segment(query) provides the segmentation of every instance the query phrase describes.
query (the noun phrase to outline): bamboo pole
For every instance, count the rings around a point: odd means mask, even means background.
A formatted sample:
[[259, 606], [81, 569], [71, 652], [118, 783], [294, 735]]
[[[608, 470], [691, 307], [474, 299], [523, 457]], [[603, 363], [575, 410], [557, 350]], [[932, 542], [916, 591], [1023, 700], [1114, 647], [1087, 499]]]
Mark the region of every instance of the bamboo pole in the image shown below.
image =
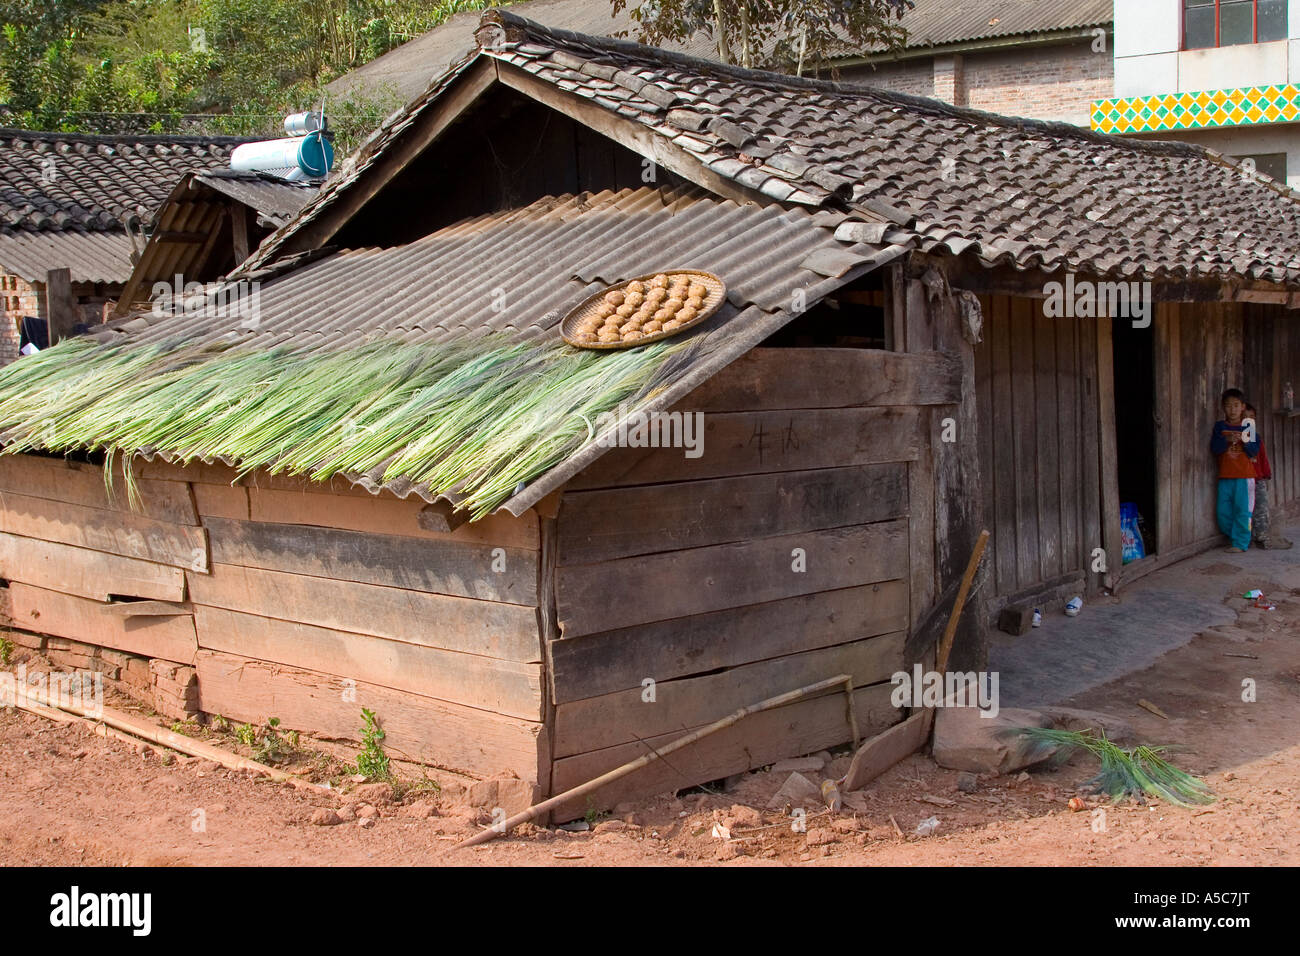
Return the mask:
[[536, 804], [505, 820], [457, 844], [452, 850], [479, 845], [502, 835], [520, 824], [537, 818], [560, 804], [594, 791], [607, 784], [630, 774], [669, 754], [718, 731], [733, 725], [746, 716], [779, 707], [824, 690], [841, 687], [851, 679], [850, 675], [841, 674], [834, 677], [744, 707], [710, 724], [583, 784]]
[[982, 530], [970, 558], [944, 632], [937, 648], [935, 669], [938, 674], [944, 674], [953, 643], [958, 622], [971, 588], [974, 577], [983, 555], [990, 533], [986, 530]]
[[856, 751], [860, 744], [860, 735], [854, 699], [854, 683], [852, 677], [844, 679], [844, 686], [847, 702], [847, 714], [852, 736], [854, 750]]
[[28, 690], [26, 694], [28, 699], [16, 701], [15, 705], [20, 709], [58, 723], [83, 725], [100, 737], [122, 741], [139, 752], [149, 746], [148, 742], [130, 734], [113, 728], [87, 717], [76, 716], [65, 712], [56, 707], [34, 702], [31, 698], [38, 698], [39, 695]]
[[[144, 741], [166, 747], [188, 755], [211, 760], [230, 769], [251, 771], [299, 788], [329, 793], [337, 793], [330, 788], [300, 780], [284, 772], [217, 747], [153, 725], [106, 707], [98, 714], [72, 703], [59, 703], [28, 692], [28, 701], [19, 700], [15, 702], [20, 708], [54, 719], [46, 710], [73, 714], [95, 724], [102, 724], [117, 731], [123, 731]], [[34, 698], [36, 705], [29, 703]]]
[[[933, 730], [935, 709], [927, 707], [911, 714], [906, 720], [891, 727], [855, 748], [855, 754], [847, 772], [838, 782], [847, 790], [859, 789], [906, 757], [924, 747]], [[985, 530], [980, 534], [963, 577], [944, 632], [936, 649], [936, 673], [944, 675], [958, 623], [989, 537], [989, 532]]]

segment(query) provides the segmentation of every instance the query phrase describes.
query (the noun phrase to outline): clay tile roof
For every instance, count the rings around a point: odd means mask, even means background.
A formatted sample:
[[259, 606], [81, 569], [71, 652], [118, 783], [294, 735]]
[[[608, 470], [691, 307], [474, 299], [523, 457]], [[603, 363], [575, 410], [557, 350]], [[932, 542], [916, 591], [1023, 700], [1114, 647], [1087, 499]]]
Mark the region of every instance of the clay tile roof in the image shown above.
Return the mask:
[[34, 132], [0, 128], [0, 228], [11, 230], [50, 231], [121, 231], [126, 218], [146, 221], [185, 171], [228, 166], [232, 148], [245, 140], [229, 137], [95, 135]]
[[146, 225], [184, 172], [228, 166], [231, 149], [247, 140], [229, 137], [69, 134], [0, 129], [0, 268], [31, 280], [42, 279], [49, 268], [71, 267], [75, 281], [122, 282], [131, 274], [129, 230]]
[[299, 217], [262, 245], [253, 265], [272, 261], [283, 243], [373, 169], [376, 159], [481, 57], [590, 101], [693, 154], [712, 172], [782, 205], [855, 211], [868, 221], [890, 223], [921, 251], [976, 255], [983, 263], [1149, 279], [1234, 278], [1300, 285], [1300, 195], [1199, 145], [1122, 140], [1066, 124], [1003, 117], [873, 88], [746, 70], [633, 43], [549, 29], [504, 10], [489, 10], [480, 21], [479, 50], [434, 82], [425, 94], [389, 120], [359, 152], [354, 166], [327, 186]]
[[485, 55], [521, 70], [599, 104], [601, 92], [576, 63], [591, 62], [631, 78], [620, 112], [703, 159], [712, 172], [773, 197], [790, 188], [785, 204], [848, 206], [896, 221], [910, 230], [921, 251], [972, 252], [988, 264], [1006, 262], [1021, 268], [1067, 269], [1153, 278], [1185, 278], [1215, 274], [1300, 285], [1300, 195], [1264, 176], [1256, 177], [1232, 160], [1192, 144], [1144, 142], [1100, 135], [1072, 125], [1003, 117], [873, 88], [750, 71], [630, 43], [551, 30], [500, 10], [486, 13], [478, 35]]
[[[1053, 34], [1067, 35], [1093, 27], [1108, 27], [1113, 21], [1113, 0], [917, 0], [901, 21], [908, 32], [906, 50], [927, 50], [957, 44], [1005, 41], [1015, 37], [1049, 37]], [[404, 101], [414, 97], [472, 46], [480, 14], [471, 10], [456, 14], [442, 24], [333, 81], [328, 87], [332, 95], [346, 95], [358, 90], [377, 94], [389, 89]], [[614, 14], [609, 0], [527, 0], [509, 5], [512, 12], [547, 26], [600, 36], [636, 36], [637, 24], [630, 16], [632, 5]], [[698, 31], [683, 39], [664, 43], [669, 50], [716, 59], [716, 45], [706, 32]], [[836, 52], [839, 57], [853, 57], [868, 52], [846, 42]]]

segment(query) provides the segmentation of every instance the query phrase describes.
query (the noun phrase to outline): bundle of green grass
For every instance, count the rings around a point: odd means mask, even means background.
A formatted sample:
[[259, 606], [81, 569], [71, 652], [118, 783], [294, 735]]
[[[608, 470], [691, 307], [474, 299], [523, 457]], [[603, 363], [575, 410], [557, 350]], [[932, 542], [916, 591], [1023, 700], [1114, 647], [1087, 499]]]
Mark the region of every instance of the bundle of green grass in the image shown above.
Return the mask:
[[1043, 755], [1052, 754], [1054, 762], [1063, 762], [1080, 750], [1093, 754], [1101, 763], [1100, 772], [1083, 784], [1084, 789], [1108, 795], [1113, 802], [1143, 795], [1154, 797], [1175, 805], [1186, 807], [1211, 803], [1215, 799], [1207, 784], [1164, 760], [1165, 747], [1141, 746], [1128, 750], [1119, 747], [1102, 734], [1035, 727], [1022, 727], [1007, 731], [1008, 735], [1024, 735]]
[[0, 437], [5, 451], [102, 452], [109, 458], [161, 451], [180, 463], [218, 460], [236, 463], [242, 474], [259, 469], [323, 481], [335, 475], [371, 474], [386, 482], [401, 478], [459, 498], [475, 520], [489, 513], [515, 492], [589, 442], [588, 422], [624, 403], [633, 408], [651, 399], [690, 354], [691, 342], [666, 342], [624, 351], [596, 352], [561, 345], [487, 336], [457, 343], [374, 342], [352, 348], [327, 351], [288, 346], [260, 350], [220, 345], [105, 345], [74, 339], [0, 369]]

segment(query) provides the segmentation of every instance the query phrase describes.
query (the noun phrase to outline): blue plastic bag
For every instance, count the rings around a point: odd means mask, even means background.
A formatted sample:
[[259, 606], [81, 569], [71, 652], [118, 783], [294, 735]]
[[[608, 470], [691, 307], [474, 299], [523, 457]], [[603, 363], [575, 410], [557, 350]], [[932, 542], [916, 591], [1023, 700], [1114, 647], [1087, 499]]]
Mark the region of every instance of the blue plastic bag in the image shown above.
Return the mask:
[[1145, 558], [1146, 553], [1144, 544], [1139, 527], [1139, 513], [1136, 504], [1130, 503], [1121, 503], [1121, 526], [1122, 560], [1124, 565]]

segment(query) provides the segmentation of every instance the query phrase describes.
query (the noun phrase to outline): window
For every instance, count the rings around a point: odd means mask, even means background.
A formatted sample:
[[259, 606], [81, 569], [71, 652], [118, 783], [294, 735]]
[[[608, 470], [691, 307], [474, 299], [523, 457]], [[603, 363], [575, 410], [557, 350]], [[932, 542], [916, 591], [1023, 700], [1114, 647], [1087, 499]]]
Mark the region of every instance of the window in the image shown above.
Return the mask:
[[1183, 49], [1191, 50], [1287, 39], [1288, 33], [1288, 0], [1183, 0], [1184, 14], [1184, 36]]
[[1259, 172], [1270, 176], [1278, 182], [1285, 185], [1287, 181], [1287, 153], [1272, 153], [1268, 154], [1240, 155], [1234, 157]]

